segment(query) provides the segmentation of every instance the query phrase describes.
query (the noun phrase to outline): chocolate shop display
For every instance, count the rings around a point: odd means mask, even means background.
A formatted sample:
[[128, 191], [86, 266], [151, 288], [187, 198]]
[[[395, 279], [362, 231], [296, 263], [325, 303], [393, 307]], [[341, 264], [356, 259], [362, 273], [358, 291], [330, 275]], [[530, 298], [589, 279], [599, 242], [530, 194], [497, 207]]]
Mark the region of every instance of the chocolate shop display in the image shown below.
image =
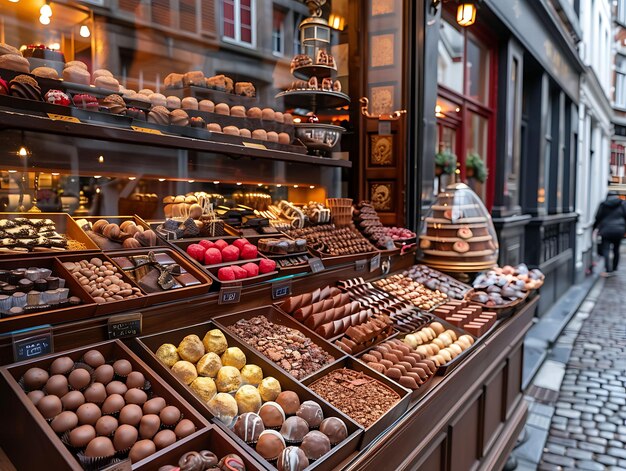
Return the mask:
[[290, 238], [302, 238], [306, 239], [309, 246], [323, 255], [330, 256], [365, 254], [375, 252], [376, 248], [356, 230], [350, 227], [338, 228], [332, 224], [307, 227], [302, 229], [295, 229], [285, 232]]
[[382, 250], [388, 250], [393, 249], [395, 245], [410, 244], [414, 244], [417, 237], [415, 233], [405, 228], [391, 227], [385, 227], [381, 222], [376, 210], [370, 202], [366, 201], [361, 201], [355, 208], [353, 214], [354, 223], [357, 228], [365, 236], [378, 248]]
[[103, 250], [135, 249], [145, 247], [152, 247], [160, 244], [155, 233], [141, 221], [136, 222], [134, 219], [125, 219], [118, 224], [103, 218], [93, 221], [79, 218], [76, 222], [86, 233], [97, 246]]
[[403, 274], [396, 274], [373, 282], [374, 286], [383, 290], [394, 296], [411, 303], [422, 310], [429, 311], [448, 300], [448, 296], [440, 291], [434, 291], [415, 281]]
[[444, 320], [450, 324], [457, 326], [477, 337], [481, 336], [489, 330], [495, 323], [497, 319], [497, 313], [484, 310], [479, 304], [470, 302], [464, 300], [462, 301], [450, 301], [434, 310], [433, 314]]

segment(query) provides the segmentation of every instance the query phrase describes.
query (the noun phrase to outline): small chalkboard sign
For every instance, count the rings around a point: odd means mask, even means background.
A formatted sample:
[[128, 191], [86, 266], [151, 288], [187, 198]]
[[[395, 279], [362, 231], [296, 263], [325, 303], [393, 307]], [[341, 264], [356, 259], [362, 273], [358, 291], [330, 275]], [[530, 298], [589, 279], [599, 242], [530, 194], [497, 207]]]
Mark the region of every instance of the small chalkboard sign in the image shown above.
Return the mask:
[[381, 261], [381, 257], [380, 253], [377, 253], [370, 261], [370, 272], [374, 272], [375, 271], [380, 267]]
[[48, 354], [54, 352], [52, 330], [48, 328], [46, 330], [35, 332], [32, 331], [21, 335], [14, 335], [12, 340], [14, 357], [14, 361], [20, 361], [27, 360]]
[[122, 315], [111, 316], [108, 320], [107, 326], [109, 339], [116, 339], [134, 337], [140, 336], [142, 331], [142, 314], [138, 312], [137, 313], [121, 314]]
[[308, 262], [312, 272], [317, 273], [325, 270], [324, 264], [323, 264], [322, 260], [318, 257], [313, 257], [308, 259]]
[[104, 468], [101, 468], [101, 471], [131, 471], [132, 469], [132, 464], [129, 458], [128, 458], [124, 460], [110, 465]]
[[272, 283], [272, 299], [274, 300], [289, 296], [292, 294], [292, 283], [290, 279], [286, 281], [281, 281]]
[[365, 259], [361, 259], [363, 260], [359, 260], [355, 261], [355, 271], [359, 272], [361, 271], [365, 271], [367, 264], [367, 260]]
[[232, 304], [239, 303], [240, 301], [242, 286], [240, 283], [235, 285], [226, 285], [221, 288], [219, 292], [218, 304]]

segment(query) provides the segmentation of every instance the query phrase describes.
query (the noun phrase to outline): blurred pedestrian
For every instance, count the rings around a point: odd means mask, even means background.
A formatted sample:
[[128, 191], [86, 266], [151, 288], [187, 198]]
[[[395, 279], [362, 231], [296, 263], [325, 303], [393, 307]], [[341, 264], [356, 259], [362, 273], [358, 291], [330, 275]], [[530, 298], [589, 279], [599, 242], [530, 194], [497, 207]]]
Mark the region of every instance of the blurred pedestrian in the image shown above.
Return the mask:
[[[621, 242], [626, 232], [626, 202], [622, 200], [616, 192], [609, 192], [605, 201], [600, 204], [596, 214], [594, 225], [594, 234], [601, 236], [600, 250], [605, 262], [606, 271], [600, 274], [605, 277], [614, 276], [619, 264]], [[611, 263], [611, 251], [614, 255]]]

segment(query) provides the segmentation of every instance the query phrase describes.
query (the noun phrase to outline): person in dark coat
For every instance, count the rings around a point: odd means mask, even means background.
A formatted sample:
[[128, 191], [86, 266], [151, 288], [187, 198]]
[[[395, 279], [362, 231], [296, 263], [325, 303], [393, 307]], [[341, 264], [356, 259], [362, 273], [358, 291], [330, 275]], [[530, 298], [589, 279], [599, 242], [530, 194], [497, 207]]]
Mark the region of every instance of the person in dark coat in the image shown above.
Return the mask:
[[[597, 211], [593, 227], [602, 239], [601, 246], [601, 253], [605, 261], [606, 271], [601, 276], [613, 276], [618, 267], [620, 256], [620, 249], [621, 241], [626, 232], [626, 202], [620, 199], [617, 193], [613, 192], [609, 192], [605, 201], [601, 203]], [[611, 251], [613, 254], [612, 264], [610, 259]]]

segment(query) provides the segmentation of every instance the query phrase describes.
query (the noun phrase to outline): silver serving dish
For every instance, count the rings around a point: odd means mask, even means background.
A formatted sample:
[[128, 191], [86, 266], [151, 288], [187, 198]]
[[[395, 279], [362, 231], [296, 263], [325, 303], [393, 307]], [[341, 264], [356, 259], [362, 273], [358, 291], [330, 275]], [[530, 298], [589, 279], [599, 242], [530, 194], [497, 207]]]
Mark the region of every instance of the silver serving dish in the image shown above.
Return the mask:
[[345, 132], [345, 128], [336, 125], [317, 123], [294, 123], [295, 131], [295, 136], [306, 146], [310, 153], [317, 155], [328, 154], [337, 146], [340, 141], [342, 133]]

